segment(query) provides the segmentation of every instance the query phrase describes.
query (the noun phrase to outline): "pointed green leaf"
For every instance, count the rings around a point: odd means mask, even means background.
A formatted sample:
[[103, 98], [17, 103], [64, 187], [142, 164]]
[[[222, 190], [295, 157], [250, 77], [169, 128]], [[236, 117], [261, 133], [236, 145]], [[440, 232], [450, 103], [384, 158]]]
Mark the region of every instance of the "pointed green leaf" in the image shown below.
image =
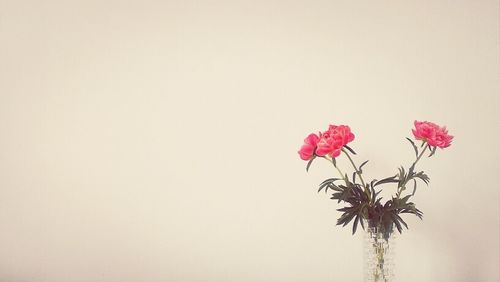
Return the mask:
[[352, 232], [353, 236], [356, 232], [359, 219], [359, 215], [357, 215], [354, 222]]
[[364, 221], [362, 217], [360, 220], [361, 225], [363, 229], [364, 230], [365, 230], [364, 223]]
[[391, 213], [390, 214], [390, 215], [394, 224], [396, 225], [396, 227], [400, 234], [402, 233], [402, 229], [401, 225], [398, 221], [398, 219], [397, 219], [395, 214]]
[[407, 200], [412, 196], [410, 195], [405, 196], [404, 198], [400, 199], [400, 204], [406, 204]]
[[349, 150], [352, 154], [356, 155], [356, 153], [353, 149], [346, 145], [344, 145], [345, 148]]
[[362, 167], [367, 163], [368, 163], [369, 160], [364, 161], [361, 165], [360, 165], [358, 170], [360, 174], [361, 172], [362, 174]]
[[418, 157], [418, 149], [414, 142], [409, 138], [406, 138], [411, 144], [414, 149], [416, 157]]
[[331, 178], [324, 180], [320, 185], [320, 187], [325, 185], [332, 184], [336, 181], [341, 180], [340, 178]]
[[373, 186], [374, 187], [381, 184], [388, 183], [396, 183], [400, 181], [397, 179], [397, 175], [394, 176], [390, 177], [389, 177], [376, 182]]
[[404, 225], [407, 230], [408, 228], [408, 226], [401, 217], [397, 214], [395, 214], [396, 218]]
[[309, 161], [307, 164], [306, 168], [306, 172], [308, 172], [309, 168], [313, 161], [316, 157], [317, 156], [313, 156]]
[[430, 155], [427, 157], [430, 157], [434, 155], [436, 151], [437, 147], [435, 146], [431, 151]]
[[413, 193], [412, 191], [412, 196], [414, 196], [416, 191], [417, 184], [415, 179], [413, 179], [414, 184]]

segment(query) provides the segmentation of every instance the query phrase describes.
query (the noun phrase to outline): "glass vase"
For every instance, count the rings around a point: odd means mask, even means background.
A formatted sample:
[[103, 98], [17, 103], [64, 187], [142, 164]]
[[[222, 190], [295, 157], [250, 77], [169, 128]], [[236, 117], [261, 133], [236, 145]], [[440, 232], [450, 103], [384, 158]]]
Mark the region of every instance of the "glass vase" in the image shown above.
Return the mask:
[[366, 221], [364, 236], [364, 281], [377, 282], [391, 282], [395, 281], [394, 268], [394, 238], [395, 236], [392, 228], [385, 229], [373, 224], [368, 221]]

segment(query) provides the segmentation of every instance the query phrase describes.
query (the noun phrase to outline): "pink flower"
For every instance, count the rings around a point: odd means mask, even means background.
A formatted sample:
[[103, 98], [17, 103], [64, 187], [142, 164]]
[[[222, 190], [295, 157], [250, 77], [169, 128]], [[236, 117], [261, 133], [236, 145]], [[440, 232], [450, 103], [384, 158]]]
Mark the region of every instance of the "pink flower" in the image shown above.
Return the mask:
[[339, 156], [341, 151], [342, 145], [342, 140], [338, 138], [334, 138], [336, 137], [329, 131], [320, 134], [320, 139], [317, 145], [316, 153], [318, 156], [322, 156], [329, 155], [333, 158]]
[[313, 156], [317, 147], [317, 143], [318, 143], [320, 137], [317, 135], [312, 133], [304, 140], [304, 144], [298, 152], [302, 160], [310, 160]]
[[436, 132], [435, 138], [428, 141], [429, 145], [438, 147], [443, 148], [449, 147], [453, 138], [453, 136], [449, 135], [447, 130], [446, 127], [440, 127]]
[[329, 126], [329, 131], [337, 138], [341, 140], [342, 144], [342, 146], [346, 145], [350, 142], [354, 140], [355, 137], [353, 133], [351, 133], [350, 127], [345, 125], [340, 125], [338, 126], [332, 125]]
[[435, 135], [435, 133], [439, 127], [435, 124], [434, 123], [425, 121], [426, 122], [414, 121], [415, 129], [412, 130], [412, 131], [414, 135], [417, 140], [422, 140], [427, 141], [428, 139], [432, 139]]
[[451, 145], [451, 142], [454, 136], [449, 135], [445, 127], [441, 127], [431, 122], [423, 121], [425, 122], [415, 121], [414, 123], [415, 127], [412, 131], [416, 139], [425, 141], [431, 146], [436, 147], [445, 148]]
[[351, 133], [349, 126], [341, 125], [340, 126], [330, 125], [328, 130], [322, 133], [321, 133], [319, 142], [317, 144], [316, 154], [319, 156], [323, 156], [328, 155], [333, 158], [337, 157], [340, 155], [342, 147], [348, 143], [354, 140], [354, 134]]

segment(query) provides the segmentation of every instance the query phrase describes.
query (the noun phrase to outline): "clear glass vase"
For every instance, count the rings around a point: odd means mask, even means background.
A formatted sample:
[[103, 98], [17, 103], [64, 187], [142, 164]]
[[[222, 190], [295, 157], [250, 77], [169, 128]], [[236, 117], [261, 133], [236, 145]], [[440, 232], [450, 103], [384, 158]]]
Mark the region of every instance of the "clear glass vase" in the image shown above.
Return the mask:
[[368, 221], [366, 221], [364, 236], [364, 281], [377, 282], [391, 282], [395, 281], [394, 268], [394, 249], [395, 245], [393, 228], [385, 229], [375, 225]]

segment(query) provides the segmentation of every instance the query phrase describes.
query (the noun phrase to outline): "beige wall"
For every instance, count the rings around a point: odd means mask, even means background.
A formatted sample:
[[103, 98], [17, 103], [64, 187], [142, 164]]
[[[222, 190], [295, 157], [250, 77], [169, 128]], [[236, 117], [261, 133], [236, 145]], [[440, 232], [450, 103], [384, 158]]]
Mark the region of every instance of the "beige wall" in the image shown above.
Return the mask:
[[372, 160], [366, 167], [367, 177], [390, 176], [399, 165], [412, 162], [412, 149], [406, 141], [415, 118], [447, 125], [456, 139], [451, 147], [420, 163], [431, 177], [430, 187], [421, 186], [415, 201], [425, 214], [424, 222], [406, 216], [411, 230], [398, 237], [396, 270], [400, 281], [499, 281], [499, 104], [499, 6], [497, 1], [29, 1], [0, 1], [0, 281], [287, 281], [358, 281], [362, 279], [362, 237], [335, 226], [338, 206], [325, 195], [315, 193], [318, 182], [335, 173], [327, 163], [317, 162], [307, 175], [296, 152], [307, 133], [324, 129], [330, 123], [350, 125], [356, 136], [357, 161]]

